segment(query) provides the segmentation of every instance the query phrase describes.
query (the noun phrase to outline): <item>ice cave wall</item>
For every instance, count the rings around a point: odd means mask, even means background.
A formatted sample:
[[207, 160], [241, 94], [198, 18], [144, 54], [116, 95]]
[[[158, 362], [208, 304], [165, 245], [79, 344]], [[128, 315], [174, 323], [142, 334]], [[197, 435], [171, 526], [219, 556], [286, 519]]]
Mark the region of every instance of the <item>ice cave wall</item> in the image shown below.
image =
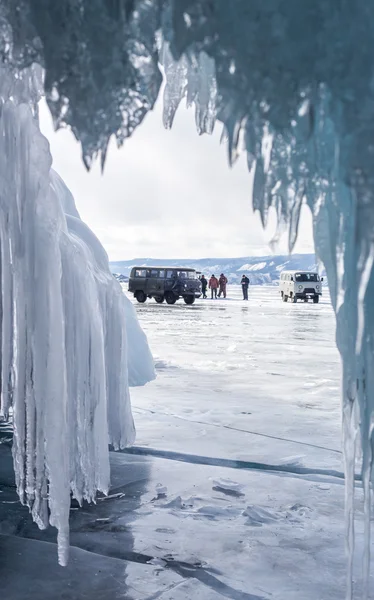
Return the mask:
[[34, 2], [30, 0], [1, 0], [0, 7], [3, 62], [19, 70], [36, 61], [46, 69], [44, 87], [56, 127], [67, 124], [82, 143], [83, 158], [87, 166], [98, 153], [104, 162], [109, 138], [114, 135], [120, 145], [134, 131], [157, 98], [161, 81], [159, 61], [163, 62], [167, 80], [164, 122], [169, 127], [182, 96], [195, 105], [199, 133], [211, 131], [216, 120], [223, 122], [230, 164], [242, 150], [246, 151], [249, 169], [255, 169], [253, 207], [260, 211], [265, 223], [269, 207], [276, 206], [280, 225], [289, 227], [291, 249], [296, 239], [301, 203], [306, 199], [313, 213], [316, 249], [327, 270], [338, 325], [337, 341], [343, 362], [343, 413], [348, 482], [349, 541], [353, 540], [352, 500], [355, 438], [359, 439], [363, 457], [363, 471], [366, 496], [367, 533], [369, 537], [369, 480], [372, 473], [373, 430], [373, 343], [372, 339], [373, 283], [373, 229], [374, 77], [372, 54], [374, 38], [374, 5], [366, 0], [266, 0], [234, 0], [117, 0], [69, 0]]

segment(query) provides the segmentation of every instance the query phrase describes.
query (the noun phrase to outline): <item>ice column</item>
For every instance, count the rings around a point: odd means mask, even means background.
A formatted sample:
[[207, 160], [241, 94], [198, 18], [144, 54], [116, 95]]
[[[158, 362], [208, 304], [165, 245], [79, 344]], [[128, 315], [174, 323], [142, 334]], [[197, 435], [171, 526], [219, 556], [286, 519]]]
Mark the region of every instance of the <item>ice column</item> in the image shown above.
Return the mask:
[[109, 444], [121, 449], [134, 441], [135, 431], [130, 407], [128, 371], [128, 341], [140, 354], [131, 351], [130, 374], [133, 384], [142, 384], [154, 377], [153, 362], [145, 339], [132, 314], [130, 322], [128, 303], [119, 284], [110, 274], [107, 255], [94, 235], [79, 218], [72, 196], [60, 178], [52, 171], [49, 144], [40, 132], [32, 105], [24, 102], [31, 80], [25, 75], [24, 94], [3, 94], [0, 118], [1, 242], [1, 413], [6, 419], [10, 411], [13, 415], [14, 432], [13, 455], [18, 493], [22, 502], [27, 505], [39, 527], [44, 528], [50, 523], [58, 529], [59, 564], [65, 565], [68, 559], [70, 498], [71, 494], [79, 501], [94, 501], [97, 491], [107, 492], [109, 485]]

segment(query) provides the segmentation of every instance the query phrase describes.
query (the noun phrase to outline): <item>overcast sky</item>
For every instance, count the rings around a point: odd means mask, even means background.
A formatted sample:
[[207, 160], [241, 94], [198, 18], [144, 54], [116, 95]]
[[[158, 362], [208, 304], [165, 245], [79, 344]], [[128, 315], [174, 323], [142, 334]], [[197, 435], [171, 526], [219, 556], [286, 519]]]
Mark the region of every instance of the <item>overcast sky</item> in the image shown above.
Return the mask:
[[[181, 106], [171, 131], [163, 129], [161, 103], [150, 113], [120, 151], [113, 143], [109, 150], [103, 176], [98, 163], [88, 174], [81, 160], [80, 147], [68, 129], [54, 133], [49, 113], [45, 105], [41, 106], [41, 129], [50, 141], [55, 170], [60, 174], [73, 193], [81, 216], [100, 239], [112, 260], [131, 259], [137, 257], [168, 258], [232, 257], [270, 254], [269, 240], [273, 232], [271, 226], [264, 234], [258, 215], [254, 215], [251, 208], [251, 182], [244, 155], [231, 170], [228, 165], [225, 145], [220, 145], [221, 125], [216, 126], [213, 136], [198, 136], [194, 124], [194, 112]], [[302, 220], [299, 238], [295, 252], [313, 252], [310, 216], [306, 208]], [[285, 242], [278, 251], [286, 251]]]

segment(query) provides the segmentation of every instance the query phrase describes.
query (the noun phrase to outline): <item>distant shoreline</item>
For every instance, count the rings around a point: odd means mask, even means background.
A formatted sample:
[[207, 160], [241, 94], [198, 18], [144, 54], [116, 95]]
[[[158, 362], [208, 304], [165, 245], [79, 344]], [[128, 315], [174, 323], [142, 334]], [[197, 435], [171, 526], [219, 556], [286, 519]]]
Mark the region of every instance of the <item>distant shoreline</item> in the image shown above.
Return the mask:
[[294, 254], [292, 255], [275, 255], [226, 258], [172, 259], [137, 258], [129, 260], [111, 261], [110, 266], [112, 272], [128, 278], [132, 267], [137, 266], [147, 266], [151, 267], [162, 266], [166, 267], [170, 266], [190, 267], [209, 276], [213, 273], [218, 276], [223, 272], [227, 277], [230, 284], [239, 284], [243, 273], [249, 277], [251, 285], [267, 285], [272, 286], [277, 285], [280, 273], [284, 270], [298, 270], [303, 271], [308, 270], [315, 271], [318, 267], [315, 254]]

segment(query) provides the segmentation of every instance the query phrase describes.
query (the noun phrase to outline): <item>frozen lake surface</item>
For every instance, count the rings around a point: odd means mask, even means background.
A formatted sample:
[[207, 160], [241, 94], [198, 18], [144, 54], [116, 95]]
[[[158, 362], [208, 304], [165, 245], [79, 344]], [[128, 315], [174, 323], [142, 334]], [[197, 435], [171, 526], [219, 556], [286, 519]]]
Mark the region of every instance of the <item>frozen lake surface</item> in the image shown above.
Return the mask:
[[[145, 387], [132, 389], [132, 403], [137, 429], [136, 446], [127, 453], [111, 453], [112, 487], [110, 498], [99, 499], [96, 506], [71, 507], [71, 562], [66, 569], [57, 566], [54, 529], [40, 532], [17, 502], [10, 472], [9, 434], [3, 430], [0, 447], [0, 583], [6, 600], [59, 598], [63, 599], [200, 600], [343, 600], [345, 592], [344, 484], [342, 476], [340, 389], [340, 362], [334, 340], [335, 319], [326, 294], [320, 304], [282, 304], [277, 287], [251, 287], [248, 303], [241, 300], [239, 287], [230, 287], [228, 300], [200, 300], [190, 307], [180, 301], [175, 306], [159, 305], [152, 301], [136, 306], [140, 322], [147, 334], [156, 362], [157, 380]], [[362, 532], [361, 487], [357, 486], [357, 523], [356, 598], [360, 592]]]
[[334, 319], [330, 303], [325, 298], [319, 306], [312, 303], [285, 304], [280, 301], [278, 287], [252, 287], [248, 303], [241, 300], [240, 286], [232, 286], [229, 299], [199, 301], [192, 307], [186, 307], [181, 300], [173, 307], [157, 305], [152, 300], [137, 306], [139, 318], [147, 334], [156, 362], [158, 378], [153, 385], [132, 391], [132, 401], [137, 423], [137, 444], [219, 457], [275, 463], [296, 461], [309, 466], [341, 468], [340, 363], [334, 340]]

